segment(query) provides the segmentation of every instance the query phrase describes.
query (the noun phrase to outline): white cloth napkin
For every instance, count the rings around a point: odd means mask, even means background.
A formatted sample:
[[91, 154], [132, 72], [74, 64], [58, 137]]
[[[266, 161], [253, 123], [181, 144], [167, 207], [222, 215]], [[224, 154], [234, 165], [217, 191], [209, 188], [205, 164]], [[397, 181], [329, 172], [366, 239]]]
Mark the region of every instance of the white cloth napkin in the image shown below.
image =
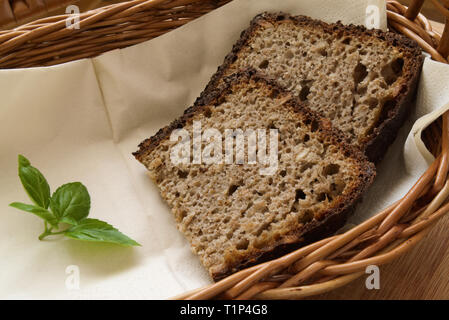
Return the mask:
[[[138, 143], [178, 116], [193, 102], [253, 16], [265, 10], [307, 15], [330, 22], [341, 20], [345, 23], [363, 24], [372, 22], [373, 5], [379, 7], [377, 26], [386, 29], [385, 1], [316, 0], [288, 1], [236, 0], [231, 3], [164, 36], [126, 49], [109, 52], [99, 57], [46, 68], [0, 70], [0, 94], [2, 101], [0, 108], [0, 205], [3, 221], [0, 225], [0, 298], [117, 299], [166, 298], [209, 283], [210, 279], [175, 226], [174, 220], [155, 187], [145, 174], [146, 169], [131, 156]], [[37, 239], [43, 228], [41, 219], [8, 207], [9, 202], [28, 201], [17, 176], [17, 156], [20, 152], [44, 173], [53, 189], [66, 182], [80, 181], [86, 185], [91, 195], [92, 205], [90, 216], [107, 221], [140, 243], [143, 247], [129, 248], [64, 239], [41, 241]], [[426, 59], [419, 91], [416, 113], [412, 114], [380, 167], [377, 179], [355, 217], [353, 223], [364, 219], [402, 195], [426, 167], [413, 139], [409, 139], [403, 154], [404, 142], [413, 122], [420, 116], [436, 109], [435, 117], [442, 112], [441, 108], [449, 99], [449, 67]], [[70, 281], [79, 273], [79, 289]]]

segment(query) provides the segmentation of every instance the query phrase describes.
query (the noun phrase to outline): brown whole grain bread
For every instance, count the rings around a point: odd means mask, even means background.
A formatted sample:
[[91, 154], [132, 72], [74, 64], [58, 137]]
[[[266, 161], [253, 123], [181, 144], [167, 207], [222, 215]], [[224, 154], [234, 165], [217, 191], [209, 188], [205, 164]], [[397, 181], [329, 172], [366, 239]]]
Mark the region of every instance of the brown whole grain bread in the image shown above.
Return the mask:
[[412, 105], [423, 60], [421, 51], [416, 42], [398, 34], [376, 30], [368, 30], [362, 26], [346, 25], [339, 23], [329, 24], [303, 16], [293, 16], [283, 13], [264, 13], [255, 17], [247, 30], [243, 31], [241, 37], [211, 80], [205, 92], [221, 83], [223, 77], [249, 67], [256, 69], [272, 79], [301, 100], [309, 104], [310, 108], [331, 120], [333, 126], [341, 130], [357, 145], [365, 151], [369, 159], [377, 163], [382, 157], [392, 142]]
[[[342, 133], [331, 126], [330, 122], [307, 108], [299, 99], [253, 70], [248, 70], [226, 77], [219, 89], [209, 86], [195, 105], [186, 110], [183, 116], [160, 130], [152, 137], [142, 142], [134, 156], [147, 167], [149, 173], [174, 215], [178, 228], [185, 236], [214, 280], [220, 279], [244, 267], [281, 254], [334, 232], [344, 224], [347, 216], [375, 177], [375, 167], [358, 148], [347, 143]], [[268, 163], [245, 161], [237, 164], [237, 139], [235, 134], [238, 129], [247, 132], [261, 130], [278, 132], [277, 140], [276, 170], [270, 174], [260, 174]], [[231, 128], [231, 146], [236, 147], [229, 163], [203, 163], [192, 164], [194, 149], [190, 144], [193, 140], [194, 123], [200, 122], [203, 134], [208, 129], [214, 129], [223, 134], [223, 139], [217, 139], [224, 150], [226, 144], [225, 133]], [[186, 163], [174, 163], [172, 156], [174, 148], [186, 142], [191, 153], [184, 154]], [[189, 133], [190, 141], [171, 137], [179, 129]], [[202, 139], [201, 147], [204, 152], [208, 142]], [[249, 148], [244, 148], [245, 159], [249, 159]], [[265, 148], [257, 145], [257, 153]], [[274, 140], [270, 140], [266, 147], [271, 147]], [[249, 140], [245, 137], [245, 147]]]

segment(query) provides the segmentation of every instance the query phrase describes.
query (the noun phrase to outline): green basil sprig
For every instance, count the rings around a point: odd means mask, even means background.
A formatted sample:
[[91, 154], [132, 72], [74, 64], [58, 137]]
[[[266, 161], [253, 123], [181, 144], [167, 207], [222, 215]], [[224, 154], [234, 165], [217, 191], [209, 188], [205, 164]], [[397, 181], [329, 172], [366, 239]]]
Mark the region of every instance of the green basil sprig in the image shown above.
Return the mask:
[[[41, 172], [36, 168], [31, 165], [30, 161], [20, 154], [18, 157], [18, 171], [19, 177], [26, 192], [34, 204], [28, 204], [17, 202], [10, 203], [10, 206], [33, 214], [44, 220], [45, 231], [38, 237], [41, 240], [48, 236], [61, 234], [67, 237], [74, 239], [88, 241], [113, 243], [125, 246], [141, 246], [137, 242], [128, 237], [106, 222], [96, 219], [87, 218], [90, 210], [91, 203], [89, 194], [86, 187], [81, 182], [74, 182], [65, 184], [56, 189], [56, 191], [50, 196], [50, 187], [47, 181]], [[61, 223], [67, 227], [64, 228], [60, 226]]]

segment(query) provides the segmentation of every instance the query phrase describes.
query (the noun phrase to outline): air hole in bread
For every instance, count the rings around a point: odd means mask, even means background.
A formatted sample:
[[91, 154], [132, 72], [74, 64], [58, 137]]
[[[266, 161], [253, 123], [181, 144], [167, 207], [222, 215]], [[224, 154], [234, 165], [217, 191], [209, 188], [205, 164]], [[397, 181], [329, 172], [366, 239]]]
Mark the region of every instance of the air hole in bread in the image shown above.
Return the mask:
[[356, 86], [364, 80], [368, 74], [366, 66], [361, 63], [358, 63], [355, 68], [353, 74], [355, 86]]
[[249, 240], [245, 238], [241, 239], [236, 245], [236, 249], [241, 250], [245, 250], [247, 249], [249, 244]]
[[379, 102], [376, 98], [369, 98], [367, 102], [368, 102], [368, 106], [372, 109], [376, 108], [378, 106]]
[[385, 100], [382, 105], [382, 113], [385, 118], [389, 116], [393, 109], [394, 110], [396, 106], [396, 100], [391, 98]]
[[262, 69], [266, 69], [268, 67], [269, 63], [269, 62], [268, 60], [264, 60], [259, 64], [259, 68]]
[[187, 212], [185, 210], [181, 210], [178, 215], [178, 220], [180, 221], [185, 220], [183, 219], [187, 216]]
[[306, 195], [302, 189], [296, 189], [295, 200], [296, 201], [300, 200], [304, 200], [306, 197]]
[[314, 120], [313, 120], [311, 124], [310, 129], [312, 132], [316, 132], [318, 130], [319, 126], [319, 125], [318, 121]]
[[275, 89], [274, 88], [271, 92], [269, 97], [273, 99], [277, 98], [279, 95], [279, 91]]
[[270, 121], [269, 126], [268, 124], [268, 129], [278, 129], [277, 126], [276, 126], [274, 121]]
[[339, 181], [335, 183], [332, 183], [331, 186], [331, 191], [336, 195], [340, 195], [343, 191], [345, 189], [346, 185], [343, 181]]
[[358, 86], [357, 89], [357, 93], [360, 95], [365, 95], [367, 91], [367, 87], [365, 86]]
[[404, 60], [402, 58], [398, 58], [394, 60], [391, 65], [392, 69], [394, 72], [394, 73], [399, 75], [402, 74], [402, 70], [404, 65]]
[[178, 177], [182, 179], [185, 179], [188, 175], [189, 173], [186, 171], [178, 170]]
[[277, 21], [281, 21], [286, 19], [286, 16], [281, 14], [277, 16], [276, 19]]
[[307, 133], [304, 137], [304, 140], [302, 141], [307, 142], [310, 140], [310, 137]]
[[[379, 118], [380, 122], [382, 122], [389, 117], [390, 117], [394, 114], [392, 114], [393, 111], [396, 107], [396, 103], [395, 99], [391, 98], [386, 98], [388, 99], [384, 100], [382, 104], [381, 115]], [[370, 134], [374, 131], [375, 127], [372, 127], [368, 132], [368, 134]]]
[[381, 74], [385, 81], [387, 85], [391, 85], [392, 84], [402, 75], [402, 71], [404, 63], [404, 60], [401, 58], [397, 58], [390, 63], [384, 66], [381, 71]]
[[319, 49], [318, 50], [317, 52], [322, 56], [326, 57], [328, 55], [326, 49], [323, 47]]
[[318, 194], [317, 199], [317, 201], [321, 202], [325, 201], [325, 200], [330, 198], [330, 196], [326, 193], [323, 192], [323, 193]]
[[303, 101], [307, 100], [307, 97], [310, 92], [310, 87], [308, 85], [304, 85], [301, 90], [299, 94], [299, 97], [301, 101]]
[[303, 172], [311, 168], [316, 164], [314, 163], [307, 162], [301, 166], [300, 171]]
[[233, 184], [229, 187], [228, 191], [228, 195], [230, 196], [238, 189], [239, 185]]
[[335, 175], [335, 174], [339, 173], [340, 167], [338, 164], [330, 164], [326, 166], [325, 166], [323, 170], [323, 174], [327, 176], [331, 175]]
[[263, 233], [262, 232], [268, 229], [270, 224], [267, 222], [264, 223], [258, 228], [254, 234], [257, 236], [259, 236]]

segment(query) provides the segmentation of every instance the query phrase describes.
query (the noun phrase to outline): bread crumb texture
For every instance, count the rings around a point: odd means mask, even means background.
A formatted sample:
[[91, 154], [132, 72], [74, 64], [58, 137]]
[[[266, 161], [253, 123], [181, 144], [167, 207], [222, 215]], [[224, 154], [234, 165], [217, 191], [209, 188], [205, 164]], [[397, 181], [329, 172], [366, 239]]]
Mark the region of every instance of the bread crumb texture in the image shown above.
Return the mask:
[[[176, 122], [142, 145], [137, 157], [148, 169], [152, 178], [174, 214], [178, 228], [185, 236], [213, 278], [217, 279], [255, 261], [265, 253], [271, 252], [281, 245], [301, 242], [308, 225], [318, 224], [331, 214], [339, 214], [353, 204], [374, 177], [374, 168], [361, 153], [343, 142], [339, 133], [330, 128], [329, 122], [320, 118], [301, 105], [297, 98], [259, 79], [239, 76], [237, 80], [230, 83], [228, 88], [207, 104], [187, 112], [182, 121]], [[169, 151], [179, 142], [170, 140], [169, 135], [173, 129], [181, 127], [192, 134], [193, 121], [200, 121], [203, 129], [215, 128], [223, 134], [222, 144], [224, 151], [225, 129], [278, 129], [278, 166], [274, 175], [261, 175], [259, 170], [264, 164], [223, 164], [172, 164]], [[289, 56], [278, 57], [273, 53], [282, 40], [277, 40], [281, 33], [292, 31], [279, 26], [279, 30], [259, 30], [268, 34], [264, 41], [257, 42], [260, 50], [270, 56], [268, 68], [276, 68], [275, 60], [290, 61], [289, 70], [297, 70], [289, 76], [288, 87], [302, 86], [299, 91], [303, 91], [304, 85], [293, 83], [294, 73], [301, 77], [301, 68], [308, 68], [311, 82], [307, 82], [311, 93], [321, 89], [329, 80], [320, 80], [328, 71], [312, 71], [321, 67], [303, 64]], [[380, 70], [368, 63], [368, 57], [365, 61], [369, 75], [381, 77]], [[339, 94], [328, 98], [343, 106], [346, 100]], [[359, 84], [370, 92], [374, 89], [363, 79]], [[261, 66], [263, 59], [254, 54], [251, 59]], [[297, 37], [287, 36], [302, 41], [305, 33], [298, 33]], [[292, 56], [303, 55], [303, 51], [291, 51]], [[348, 89], [340, 82], [338, 86], [342, 93]], [[336, 64], [336, 74], [346, 68]], [[309, 94], [307, 99], [326, 100]], [[293, 47], [302, 47], [304, 42], [292, 43]], [[341, 55], [347, 52], [342, 43]], [[245, 147], [245, 157], [249, 153]]]
[[248, 67], [254, 68], [276, 80], [281, 86], [290, 91], [301, 100], [309, 103], [310, 108], [331, 120], [333, 125], [351, 137], [353, 143], [362, 146], [373, 132], [398, 106], [398, 96], [406, 89], [421, 63], [421, 54], [419, 49], [402, 44], [393, 45], [391, 41], [386, 41], [384, 34], [371, 33], [361, 27], [326, 24], [306, 17], [294, 17], [284, 14], [265, 14], [254, 19], [251, 28], [237, 45], [221, 75], [225, 76]]

